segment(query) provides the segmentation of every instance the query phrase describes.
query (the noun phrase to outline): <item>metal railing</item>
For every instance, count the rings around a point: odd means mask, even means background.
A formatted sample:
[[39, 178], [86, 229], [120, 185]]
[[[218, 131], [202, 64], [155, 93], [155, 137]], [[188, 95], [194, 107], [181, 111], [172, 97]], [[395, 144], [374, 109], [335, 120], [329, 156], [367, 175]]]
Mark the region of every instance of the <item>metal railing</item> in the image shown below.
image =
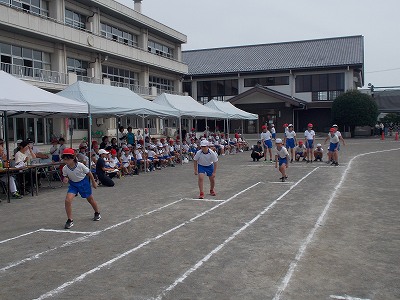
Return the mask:
[[2, 71], [6, 72], [16, 77], [35, 80], [45, 82], [63, 84], [68, 84], [68, 74], [57, 72], [59, 71], [54, 71], [35, 68], [18, 65], [4, 63], [0, 63], [0, 67]]
[[133, 84], [123, 83], [121, 82], [111, 81], [111, 85], [117, 87], [123, 87], [127, 88], [131, 90], [137, 94], [142, 95], [150, 95], [150, 89], [149, 87], [145, 87]]

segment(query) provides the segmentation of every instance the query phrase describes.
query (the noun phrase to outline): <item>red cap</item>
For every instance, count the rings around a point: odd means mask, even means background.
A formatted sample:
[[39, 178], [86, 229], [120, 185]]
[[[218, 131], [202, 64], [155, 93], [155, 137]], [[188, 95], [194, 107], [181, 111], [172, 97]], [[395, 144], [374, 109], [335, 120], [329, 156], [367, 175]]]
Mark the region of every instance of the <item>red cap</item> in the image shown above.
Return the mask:
[[290, 124], [286, 123], [282, 126], [284, 127], [288, 127], [288, 125]]
[[171, 139], [169, 141], [170, 144], [174, 143], [174, 141], [175, 140]]
[[335, 132], [336, 131], [335, 128], [330, 128], [329, 132]]
[[65, 154], [70, 155], [75, 155], [75, 151], [71, 148], [65, 148], [63, 152], [63, 155], [67, 155]]
[[195, 128], [192, 128], [191, 131], [195, 131]]
[[116, 155], [117, 153], [118, 152], [114, 149], [110, 149], [112, 150], [110, 151], [112, 155]]
[[302, 142], [301, 140], [297, 143], [302, 144], [303, 144], [303, 140]]
[[314, 124], [310, 123], [309, 122], [308, 127], [313, 127], [313, 125]]
[[265, 124], [264, 126], [263, 124], [262, 129], [266, 129], [267, 128]]
[[142, 138], [140, 141], [139, 139], [139, 144], [142, 145], [144, 144], [144, 140]]

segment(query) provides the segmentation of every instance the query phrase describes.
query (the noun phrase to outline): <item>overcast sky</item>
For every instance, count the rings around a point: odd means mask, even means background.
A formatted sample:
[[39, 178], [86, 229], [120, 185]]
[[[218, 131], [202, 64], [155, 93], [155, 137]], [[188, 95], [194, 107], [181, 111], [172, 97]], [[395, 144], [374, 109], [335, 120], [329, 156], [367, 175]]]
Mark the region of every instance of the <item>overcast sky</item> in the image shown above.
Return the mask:
[[[376, 86], [400, 86], [400, 22], [399, 18], [400, 0], [338, 0], [334, 1], [322, 0], [284, 0], [279, 1], [263, 0], [142, 0], [142, 13], [186, 35], [188, 39], [187, 44], [183, 45], [183, 50], [222, 47], [292, 41], [354, 35], [363, 35], [365, 44], [365, 87], [369, 82]], [[129, 0], [117, 0], [124, 4], [134, 2]]]

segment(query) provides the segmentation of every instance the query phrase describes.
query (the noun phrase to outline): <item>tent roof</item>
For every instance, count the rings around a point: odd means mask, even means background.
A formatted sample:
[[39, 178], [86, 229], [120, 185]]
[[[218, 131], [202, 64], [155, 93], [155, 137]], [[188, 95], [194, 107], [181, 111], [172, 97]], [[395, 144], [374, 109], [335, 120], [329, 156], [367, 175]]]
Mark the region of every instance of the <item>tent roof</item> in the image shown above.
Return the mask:
[[163, 93], [155, 98], [154, 102], [164, 106], [173, 108], [179, 111], [179, 117], [191, 117], [195, 118], [198, 117], [216, 119], [224, 119], [229, 118], [227, 114], [221, 112], [205, 106], [199, 103], [190, 96], [183, 96], [168, 94]]
[[161, 117], [166, 116], [178, 116], [177, 111], [172, 108], [161, 106], [143, 98], [127, 88], [110, 86], [108, 85], [96, 84], [78, 81], [57, 94], [67, 98], [77, 100], [81, 102], [88, 103], [90, 106], [90, 113], [94, 115], [112, 116], [119, 115], [136, 115], [157, 116]]
[[50, 113], [58, 113], [71, 115], [73, 114], [88, 113], [88, 108], [86, 104], [73, 100], [62, 97], [34, 86], [19, 79], [3, 71], [0, 71], [0, 111], [25, 112]]
[[227, 114], [228, 114], [230, 119], [238, 119], [257, 120], [259, 115], [255, 114], [249, 113], [236, 107], [229, 102], [219, 101], [214, 99], [205, 104], [205, 106], [206, 106], [216, 110], [218, 110]]

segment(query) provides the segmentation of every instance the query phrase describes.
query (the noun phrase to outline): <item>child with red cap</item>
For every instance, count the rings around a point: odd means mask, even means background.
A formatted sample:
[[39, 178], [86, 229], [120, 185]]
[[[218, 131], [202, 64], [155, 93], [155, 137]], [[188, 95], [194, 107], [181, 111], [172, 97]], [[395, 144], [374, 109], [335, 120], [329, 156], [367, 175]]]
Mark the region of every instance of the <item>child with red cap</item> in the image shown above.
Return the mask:
[[313, 124], [311, 123], [309, 123], [307, 127], [308, 127], [304, 134], [305, 138], [305, 144], [307, 151], [306, 155], [307, 159], [307, 163], [312, 162], [313, 160], [313, 152], [315, 137], [315, 133], [313, 129]]
[[298, 143], [298, 145], [294, 148], [295, 154], [295, 160], [298, 161], [299, 161], [301, 157], [303, 162], [304, 161], [307, 159], [305, 158], [306, 148], [302, 140], [301, 139]]
[[331, 128], [328, 135], [325, 140], [324, 143], [325, 144], [329, 138], [330, 142], [330, 144], [328, 150], [328, 158], [332, 161], [331, 165], [339, 166], [338, 165], [338, 155], [339, 137], [336, 135], [335, 128]]
[[88, 167], [81, 163], [77, 161], [74, 150], [70, 148], [65, 148], [62, 155], [62, 159], [66, 164], [62, 170], [64, 183], [69, 183], [69, 186], [65, 200], [65, 207], [66, 213], [68, 218], [64, 228], [69, 229], [74, 225], [72, 215], [72, 201], [79, 192], [82, 198], [86, 198], [87, 200], [94, 210], [94, 214], [93, 221], [99, 221], [101, 218], [99, 210], [96, 202], [93, 196], [90, 184], [91, 183], [93, 188], [97, 188], [97, 184], [93, 176]]

